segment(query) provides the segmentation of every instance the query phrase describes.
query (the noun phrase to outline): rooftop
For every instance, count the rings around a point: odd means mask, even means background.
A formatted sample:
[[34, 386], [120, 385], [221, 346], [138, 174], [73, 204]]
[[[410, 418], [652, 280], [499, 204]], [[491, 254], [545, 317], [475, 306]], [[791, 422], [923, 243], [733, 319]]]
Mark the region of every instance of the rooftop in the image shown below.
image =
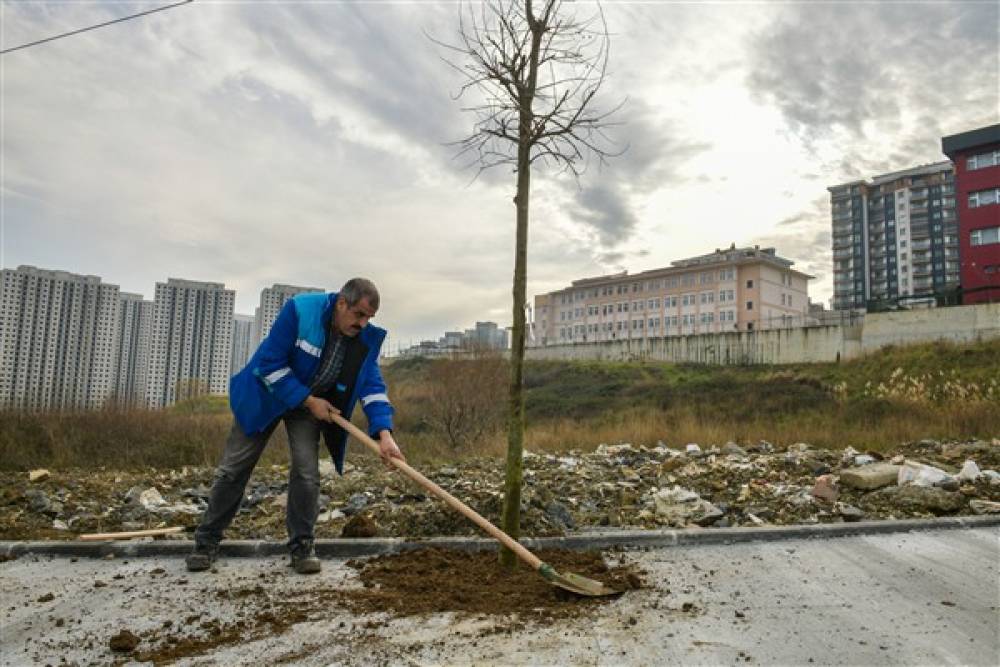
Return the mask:
[[554, 292], [561, 292], [569, 289], [611, 283], [624, 279], [638, 280], [678, 274], [693, 269], [737, 263], [745, 263], [763, 261], [811, 280], [815, 277], [790, 268], [795, 262], [776, 255], [775, 248], [761, 248], [757, 246], [752, 246], [737, 248], [734, 243], [728, 249], [716, 249], [713, 253], [672, 261], [668, 267], [647, 270], [630, 276], [627, 270], [617, 273], [594, 277], [580, 279], [572, 281], [570, 286]]
[[996, 124], [961, 133], [948, 136], [942, 138], [942, 152], [954, 159], [954, 155], [959, 152], [981, 146], [1000, 143], [1000, 124]]

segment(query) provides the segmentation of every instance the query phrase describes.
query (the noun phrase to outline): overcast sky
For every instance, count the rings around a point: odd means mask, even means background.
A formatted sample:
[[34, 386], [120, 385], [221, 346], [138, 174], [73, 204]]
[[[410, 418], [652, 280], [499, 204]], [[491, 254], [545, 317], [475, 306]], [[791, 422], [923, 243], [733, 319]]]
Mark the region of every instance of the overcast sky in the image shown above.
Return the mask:
[[[390, 330], [392, 348], [485, 320], [510, 324], [515, 176], [503, 167], [476, 181], [447, 144], [465, 135], [474, 121], [453, 97], [460, 82], [427, 34], [450, 42], [457, 32], [459, 5], [445, 2], [197, 2], [2, 56], [3, 262], [92, 274], [152, 299], [155, 282], [171, 277], [220, 282], [237, 291], [237, 312], [252, 313], [262, 288], [276, 282], [335, 288], [352, 275], [366, 275], [378, 283], [384, 299], [376, 321]], [[625, 269], [636, 273], [733, 243], [769, 245], [816, 278], [809, 287], [812, 300], [827, 302], [832, 292], [828, 186], [943, 159], [940, 136], [999, 122], [998, 3], [703, 3], [609, 2], [603, 3], [612, 37], [610, 65], [602, 103], [609, 107], [627, 98], [611, 136], [624, 153], [579, 181], [535, 170], [527, 272], [529, 296], [565, 287], [571, 280]], [[159, 6], [152, 2], [2, 2], [3, 48]], [[589, 12], [595, 6], [577, 2], [576, 11]]]

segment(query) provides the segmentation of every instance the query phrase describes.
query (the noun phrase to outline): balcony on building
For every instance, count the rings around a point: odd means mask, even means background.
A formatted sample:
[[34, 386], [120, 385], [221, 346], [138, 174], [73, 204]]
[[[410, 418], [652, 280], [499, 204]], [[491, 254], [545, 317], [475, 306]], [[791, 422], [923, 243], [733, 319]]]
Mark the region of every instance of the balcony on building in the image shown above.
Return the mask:
[[835, 222], [832, 229], [834, 237], [839, 236], [847, 235], [851, 234], [852, 230], [852, 223], [848, 220], [845, 225], [844, 223], [839, 224]]

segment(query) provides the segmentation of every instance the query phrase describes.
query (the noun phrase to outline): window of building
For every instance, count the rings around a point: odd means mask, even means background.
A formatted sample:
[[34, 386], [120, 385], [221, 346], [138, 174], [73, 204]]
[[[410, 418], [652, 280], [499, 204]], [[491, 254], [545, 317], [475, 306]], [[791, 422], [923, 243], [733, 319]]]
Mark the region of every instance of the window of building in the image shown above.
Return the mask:
[[747, 280], [746, 283], [746, 288], [750, 289], [753, 288], [754, 284], [754, 281], [752, 280]]
[[1000, 149], [991, 151], [974, 155], [967, 158], [966, 169], [970, 171], [989, 167], [993, 166], [1000, 165]]
[[970, 193], [968, 196], [968, 204], [970, 208], [975, 208], [988, 205], [996, 204], [1000, 199], [1000, 188], [991, 188]]
[[753, 301], [747, 301], [746, 304], [746, 310], [751, 311], [749, 310], [753, 310]]
[[1000, 226], [996, 227], [984, 228], [973, 230], [970, 235], [970, 241], [972, 246], [979, 246], [1000, 243]]

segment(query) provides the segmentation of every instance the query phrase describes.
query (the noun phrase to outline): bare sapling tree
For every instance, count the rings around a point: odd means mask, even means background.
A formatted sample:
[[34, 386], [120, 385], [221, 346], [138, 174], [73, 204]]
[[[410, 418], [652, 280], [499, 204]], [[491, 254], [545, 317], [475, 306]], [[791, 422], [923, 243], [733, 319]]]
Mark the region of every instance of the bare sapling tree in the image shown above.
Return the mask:
[[[465, 79], [458, 96], [470, 103], [462, 109], [476, 116], [471, 134], [457, 143], [460, 155], [481, 171], [503, 165], [511, 165], [516, 176], [516, 239], [513, 281], [513, 325], [507, 426], [508, 436], [502, 528], [515, 539], [519, 539], [523, 444], [525, 427], [523, 386], [528, 225], [532, 166], [538, 163], [579, 179], [591, 158], [603, 162], [613, 154], [607, 147], [612, 145], [605, 133], [611, 116], [621, 105], [601, 112], [595, 102], [606, 76], [609, 51], [609, 32], [599, 4], [586, 16], [579, 15], [577, 5], [559, 0], [489, 0], [460, 9], [459, 39], [454, 45], [435, 41], [452, 53], [445, 61], [461, 73]], [[500, 560], [506, 567], [514, 567], [514, 554], [504, 548]]]

